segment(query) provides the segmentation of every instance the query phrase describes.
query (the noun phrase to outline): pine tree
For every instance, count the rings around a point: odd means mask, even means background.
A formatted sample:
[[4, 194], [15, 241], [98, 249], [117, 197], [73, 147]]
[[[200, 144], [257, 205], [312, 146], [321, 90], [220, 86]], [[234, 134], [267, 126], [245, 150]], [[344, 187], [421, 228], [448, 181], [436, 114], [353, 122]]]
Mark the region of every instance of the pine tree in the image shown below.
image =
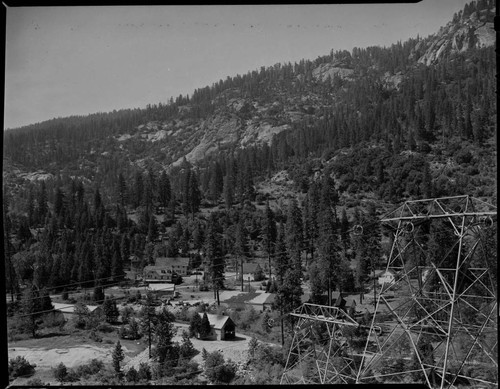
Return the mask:
[[201, 324], [202, 319], [201, 318], [197, 312], [195, 312], [192, 316], [190, 320], [189, 331], [189, 335], [192, 337], [198, 337], [200, 332]]
[[238, 266], [240, 266], [241, 286], [243, 292], [243, 266], [244, 260], [248, 254], [248, 243], [247, 232], [243, 222], [243, 218], [239, 218], [236, 228], [234, 247], [234, 252], [237, 263], [239, 260]]
[[155, 242], [158, 238], [158, 224], [154, 215], [151, 215], [149, 219], [147, 238], [148, 242]]
[[47, 193], [45, 181], [42, 180], [42, 181], [38, 194], [37, 199], [36, 216], [37, 224], [43, 224], [46, 216], [48, 212], [47, 195]]
[[63, 191], [58, 187], [56, 190], [54, 202], [54, 211], [57, 216], [63, 216], [65, 204], [65, 196]]
[[116, 304], [116, 300], [108, 297], [106, 297], [103, 304], [103, 310], [105, 317], [106, 322], [111, 323], [116, 323], [118, 320], [119, 315], [119, 311]]
[[275, 266], [278, 283], [280, 285], [282, 284], [284, 279], [285, 273], [289, 266], [290, 261], [286, 247], [285, 240], [285, 233], [284, 226], [280, 221], [278, 232], [275, 257]]
[[221, 248], [216, 217], [213, 213], [210, 217], [207, 228], [207, 232], [205, 242], [205, 254], [210, 267], [210, 275], [218, 305], [220, 305], [219, 294], [219, 290], [224, 288], [224, 282], [225, 264]]
[[303, 247], [303, 235], [302, 214], [296, 200], [292, 199], [288, 204], [287, 218], [286, 229], [286, 244], [294, 266], [301, 266], [301, 251]]
[[168, 176], [165, 171], [163, 171], [160, 177], [159, 183], [158, 194], [158, 198], [159, 202], [162, 207], [167, 208], [171, 199], [171, 185], [170, 180]]
[[269, 205], [269, 201], [267, 198], [266, 204], [264, 222], [262, 228], [262, 237], [263, 247], [268, 256], [269, 276], [269, 280], [271, 280], [271, 257], [275, 251], [275, 247], [277, 236], [277, 230], [275, 218], [274, 213]]
[[204, 312], [201, 322], [199, 332], [200, 339], [205, 339], [210, 335], [211, 331], [211, 326], [206, 312]]
[[115, 250], [112, 258], [111, 265], [111, 277], [112, 275], [114, 281], [117, 282], [117, 281], [121, 281], [125, 275], [125, 273], [123, 267], [123, 261], [120, 252], [121, 251]]
[[22, 321], [22, 327], [26, 332], [31, 333], [32, 338], [36, 338], [37, 334], [37, 331], [39, 327], [38, 323], [38, 319], [42, 310], [41, 307], [41, 302], [40, 295], [38, 291], [34, 286], [30, 286], [24, 290], [21, 301]]
[[145, 302], [142, 307], [140, 313], [139, 311], [139, 316], [141, 320], [141, 329], [143, 333], [148, 335], [149, 357], [150, 358], [152, 357], [151, 348], [152, 341], [152, 337], [154, 332], [154, 328], [157, 322], [157, 318], [155, 310], [154, 301], [154, 296], [149, 290], [146, 294]]
[[340, 236], [344, 252], [345, 253], [347, 253], [347, 251], [350, 246], [350, 239], [348, 231], [349, 229], [349, 223], [345, 207], [342, 210], [340, 220]]
[[328, 291], [329, 300], [328, 301], [329, 305], [332, 305], [331, 295], [338, 280], [338, 271], [340, 263], [340, 255], [339, 257], [340, 248], [338, 245], [336, 232], [335, 219], [332, 211], [325, 209], [320, 215], [320, 225], [319, 248], [320, 255], [318, 265], [322, 270], [321, 278], [313, 280], [316, 282], [322, 282], [324, 289]]
[[112, 353], [113, 367], [115, 372], [119, 374], [121, 371], [120, 363], [124, 360], [125, 356], [119, 340], [118, 340]]
[[118, 197], [121, 207], [125, 207], [125, 206], [127, 202], [127, 187], [126, 182], [122, 173], [120, 171], [118, 179]]
[[133, 202], [133, 207], [135, 208], [139, 207], [139, 205], [143, 204], [143, 200], [144, 186], [143, 177], [141, 172], [137, 171], [135, 175], [135, 180]]
[[[282, 313], [288, 313], [299, 307], [301, 304], [301, 296], [303, 295], [302, 284], [302, 271], [294, 266], [287, 269], [284, 276], [283, 283], [279, 286], [276, 298], [276, 304]], [[291, 319], [289, 324], [292, 324]]]
[[234, 184], [233, 177], [229, 174], [224, 177], [223, 184], [223, 189], [225, 204], [227, 209], [229, 209], [232, 207], [234, 200]]
[[261, 326], [262, 330], [266, 333], [269, 333], [271, 330], [269, 325], [269, 321], [270, 317], [268, 312], [266, 310], [261, 320]]
[[155, 333], [157, 342], [156, 351], [156, 358], [161, 365], [168, 359], [169, 353], [171, 356], [174, 347], [173, 338], [176, 333], [176, 328], [173, 322], [174, 322], [175, 318], [173, 314], [164, 308], [158, 315], [157, 318], [157, 322], [155, 326]]
[[[188, 360], [197, 353], [197, 352], [192, 343], [190, 339], [189, 333], [187, 331], [183, 330], [182, 335], [182, 340], [179, 351], [179, 357]], [[195, 314], [199, 317], [197, 313]]]

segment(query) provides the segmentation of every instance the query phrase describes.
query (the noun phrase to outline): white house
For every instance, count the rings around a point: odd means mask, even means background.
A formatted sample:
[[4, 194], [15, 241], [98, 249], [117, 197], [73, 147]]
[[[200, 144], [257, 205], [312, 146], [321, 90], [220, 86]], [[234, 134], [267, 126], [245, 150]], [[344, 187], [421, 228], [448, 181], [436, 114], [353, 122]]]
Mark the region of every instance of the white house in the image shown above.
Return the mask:
[[390, 270], [386, 270], [388, 271], [384, 271], [378, 278], [378, 284], [381, 285], [386, 284], [384, 283], [391, 284], [395, 281], [395, 273]]
[[173, 296], [175, 291], [175, 286], [174, 284], [166, 283], [150, 283], [148, 286], [148, 290], [154, 293], [157, 297], [164, 296]]

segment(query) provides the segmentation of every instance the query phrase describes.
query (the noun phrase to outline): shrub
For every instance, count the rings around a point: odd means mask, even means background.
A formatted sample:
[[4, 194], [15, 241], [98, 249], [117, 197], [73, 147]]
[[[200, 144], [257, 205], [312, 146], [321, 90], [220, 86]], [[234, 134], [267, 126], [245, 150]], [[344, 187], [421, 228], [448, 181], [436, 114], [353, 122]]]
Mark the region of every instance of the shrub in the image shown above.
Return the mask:
[[206, 283], [202, 283], [201, 285], [200, 283], [199, 290], [202, 291], [208, 291], [209, 289], [208, 285]]
[[67, 368], [65, 364], [61, 362], [54, 370], [54, 376], [56, 380], [62, 383], [63, 382], [65, 382], [68, 374], [68, 372]]
[[152, 377], [151, 370], [149, 366], [146, 362], [141, 362], [139, 366], [138, 374], [138, 378], [139, 380], [143, 380], [150, 381]]
[[30, 387], [43, 386], [45, 385], [43, 381], [42, 382], [40, 378], [36, 378], [29, 380], [26, 382], [26, 386]]
[[36, 364], [31, 364], [22, 356], [18, 356], [14, 359], [10, 359], [8, 369], [10, 379], [11, 378], [15, 378], [21, 376], [29, 376], [34, 374], [35, 370]]
[[97, 334], [93, 329], [91, 332], [90, 330], [90, 333], [89, 338], [94, 341], [98, 342], [102, 342], [102, 337]]
[[132, 366], [127, 372], [125, 376], [126, 380], [129, 382], [138, 382], [139, 380], [139, 376], [137, 370]]
[[86, 377], [94, 375], [101, 371], [104, 367], [104, 363], [100, 360], [96, 359], [92, 359], [89, 363], [84, 365], [78, 366], [75, 373], [80, 377]]
[[228, 384], [233, 380], [236, 375], [237, 367], [235, 363], [230, 360], [226, 363], [221, 352], [216, 351], [208, 354], [205, 363], [205, 374], [210, 381], [217, 384], [224, 383]]
[[97, 330], [104, 333], [111, 333], [115, 331], [115, 328], [107, 323], [102, 323], [97, 326]]
[[465, 149], [461, 149], [455, 156], [455, 160], [456, 158], [457, 163], [462, 164], [467, 164], [471, 162], [473, 157], [469, 150]]
[[123, 308], [120, 313], [122, 323], [127, 323], [132, 316], [134, 315], [134, 311], [132, 307], [127, 306]]

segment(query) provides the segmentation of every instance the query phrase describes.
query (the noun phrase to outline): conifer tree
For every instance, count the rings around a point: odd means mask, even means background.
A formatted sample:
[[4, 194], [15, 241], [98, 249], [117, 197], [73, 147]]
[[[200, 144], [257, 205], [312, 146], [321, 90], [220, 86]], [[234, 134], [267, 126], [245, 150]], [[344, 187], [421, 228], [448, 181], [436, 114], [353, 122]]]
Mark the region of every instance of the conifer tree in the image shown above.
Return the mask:
[[283, 223], [280, 222], [278, 230], [278, 234], [276, 247], [275, 258], [275, 264], [277, 280], [279, 285], [283, 283], [284, 276], [287, 269], [289, 267], [290, 261], [285, 242], [285, 232]]
[[211, 331], [211, 326], [206, 312], [204, 312], [201, 322], [199, 332], [200, 339], [205, 339], [210, 335]]
[[41, 307], [42, 306], [39, 292], [34, 286], [30, 286], [24, 290], [21, 301], [22, 321], [22, 327], [26, 332], [30, 333], [34, 339], [37, 335], [37, 331], [39, 327], [38, 323], [38, 319], [42, 310]]
[[248, 245], [247, 232], [243, 222], [243, 219], [240, 217], [236, 226], [235, 240], [234, 245], [234, 252], [237, 263], [238, 261], [240, 262], [236, 265], [240, 267], [241, 284], [241, 288], [243, 292], [243, 266], [244, 260], [248, 254]]
[[189, 330], [189, 334], [191, 337], [195, 337], [199, 336], [201, 325], [202, 318], [201, 318], [197, 312], [195, 312], [192, 316], [190, 320]]
[[317, 278], [312, 279], [311, 282], [319, 282], [323, 284], [323, 289], [328, 291], [328, 304], [332, 305], [331, 296], [333, 291], [338, 280], [339, 267], [340, 263], [340, 248], [338, 245], [336, 233], [336, 229], [333, 212], [326, 208], [320, 215], [320, 225], [319, 248], [320, 257], [318, 263], [319, 268], [322, 269], [321, 276]]
[[158, 224], [154, 215], [151, 215], [149, 219], [147, 238], [148, 242], [154, 242], [157, 240], [158, 236]]
[[165, 171], [163, 171], [160, 177], [159, 183], [158, 194], [158, 198], [159, 202], [162, 207], [167, 208], [169, 204], [171, 197], [171, 185], [170, 180], [168, 176]]
[[118, 320], [119, 315], [119, 311], [117, 307], [116, 300], [108, 297], [106, 297], [103, 304], [103, 311], [105, 316], [105, 320], [109, 323], [116, 323]]
[[274, 213], [269, 205], [269, 201], [267, 198], [265, 211], [264, 222], [262, 228], [262, 233], [263, 247], [268, 256], [269, 276], [269, 280], [271, 280], [271, 256], [274, 255], [277, 236], [277, 230], [275, 218]]
[[220, 305], [219, 294], [219, 290], [224, 288], [224, 282], [225, 264], [220, 243], [220, 239], [218, 231], [216, 216], [212, 214], [208, 222], [205, 244], [205, 254], [209, 264], [210, 268], [209, 272], [214, 290], [215, 298], [217, 299], [218, 305]]
[[121, 207], [125, 207], [125, 206], [127, 202], [127, 187], [126, 182], [122, 173], [120, 171], [118, 179], [118, 199], [121, 206]]
[[292, 263], [296, 266], [298, 265], [301, 266], [301, 251], [303, 247], [303, 235], [302, 214], [296, 200], [292, 199], [288, 204], [287, 218], [286, 229], [286, 242], [287, 248], [292, 259]]
[[162, 364], [168, 359], [168, 357], [174, 355], [174, 347], [173, 338], [176, 333], [176, 328], [173, 323], [175, 319], [174, 315], [165, 308], [158, 314], [157, 318], [157, 322], [155, 326], [155, 333], [157, 342], [156, 351], [156, 357], [159, 363]]
[[149, 357], [150, 359], [152, 356], [151, 348], [152, 342], [152, 338], [154, 331], [155, 326], [157, 322], [157, 316], [155, 311], [154, 300], [154, 295], [149, 290], [146, 294], [145, 301], [139, 313], [140, 320], [142, 333], [146, 334], [148, 335]]
[[120, 363], [124, 360], [125, 356], [121, 345], [119, 340], [118, 340], [112, 353], [112, 358], [114, 371], [118, 374], [122, 371], [121, 370]]

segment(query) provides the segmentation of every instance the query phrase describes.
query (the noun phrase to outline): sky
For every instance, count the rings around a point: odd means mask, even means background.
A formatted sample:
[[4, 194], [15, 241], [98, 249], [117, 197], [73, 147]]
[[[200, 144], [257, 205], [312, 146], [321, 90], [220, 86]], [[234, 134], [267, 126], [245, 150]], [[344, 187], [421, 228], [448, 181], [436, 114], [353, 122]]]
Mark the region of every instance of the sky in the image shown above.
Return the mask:
[[211, 85], [220, 80], [279, 63], [313, 60], [334, 50], [351, 50], [355, 47], [386, 46], [418, 35], [425, 37], [436, 32], [470, 1], [464, 0], [425, 0], [415, 4], [228, 5], [196, 6], [117, 6], [7, 7], [6, 42], [4, 128], [14, 128], [54, 118], [131, 108], [143, 108], [148, 104], [166, 103], [172, 97], [190, 94], [196, 89]]

